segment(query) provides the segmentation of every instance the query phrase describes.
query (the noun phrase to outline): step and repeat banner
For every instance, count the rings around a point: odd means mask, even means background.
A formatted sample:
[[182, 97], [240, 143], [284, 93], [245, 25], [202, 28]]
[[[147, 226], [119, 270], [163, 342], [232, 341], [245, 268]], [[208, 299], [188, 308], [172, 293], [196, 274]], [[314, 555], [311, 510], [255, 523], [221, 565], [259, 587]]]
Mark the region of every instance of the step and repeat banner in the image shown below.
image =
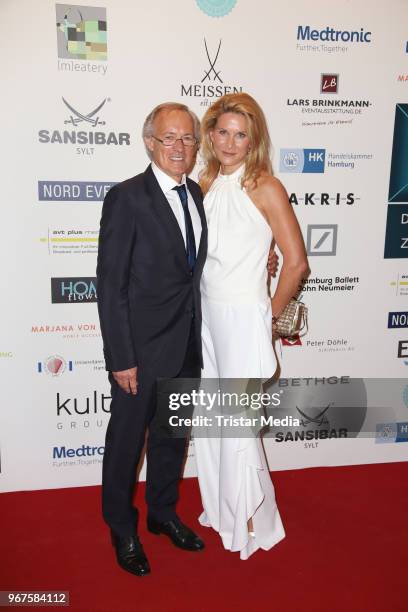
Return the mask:
[[[201, 117], [209, 105], [224, 93], [244, 91], [254, 96], [265, 110], [272, 138], [274, 171], [285, 186], [303, 233], [312, 273], [303, 286], [303, 298], [310, 310], [308, 334], [277, 347], [282, 377], [299, 390], [294, 408], [302, 420], [299, 430], [265, 440], [271, 469], [301, 468], [310, 466], [397, 461], [407, 459], [408, 419], [408, 321], [408, 53], [407, 6], [405, 0], [369, 4], [363, 0], [335, 2], [294, 0], [284, 6], [264, 0], [157, 0], [147, 3], [124, 0], [88, 0], [87, 5], [56, 3], [49, 0], [2, 0], [0, 7], [2, 30], [2, 190], [0, 254], [3, 272], [0, 359], [2, 394], [0, 414], [0, 489], [5, 491], [99, 484], [105, 431], [109, 419], [110, 391], [103, 360], [95, 275], [99, 222], [103, 198], [112, 185], [144, 170], [149, 162], [140, 136], [144, 118], [156, 104], [169, 100], [185, 103]], [[393, 403], [395, 417], [379, 414], [372, 436], [352, 439], [339, 421], [328, 429], [327, 415], [344, 401], [344, 389], [353, 379], [400, 379]], [[185, 475], [195, 475], [194, 446], [191, 442]], [[201, 163], [199, 157], [192, 178], [198, 175]], [[364, 429], [365, 411], [358, 427]], [[302, 426], [313, 433], [302, 436]]]

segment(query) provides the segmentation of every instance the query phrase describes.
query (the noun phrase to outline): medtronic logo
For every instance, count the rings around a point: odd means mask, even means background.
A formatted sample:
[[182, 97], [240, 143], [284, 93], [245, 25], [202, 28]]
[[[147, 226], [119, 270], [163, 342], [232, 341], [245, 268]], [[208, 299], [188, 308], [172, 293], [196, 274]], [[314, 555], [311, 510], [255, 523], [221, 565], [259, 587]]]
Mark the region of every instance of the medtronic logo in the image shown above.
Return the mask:
[[280, 172], [289, 173], [323, 173], [325, 166], [325, 149], [280, 149]]
[[390, 312], [388, 315], [388, 328], [404, 328], [408, 327], [408, 312]]
[[96, 285], [96, 277], [69, 277], [67, 278], [51, 278], [51, 293], [52, 303], [79, 303], [96, 302], [97, 300]]
[[84, 457], [103, 456], [104, 452], [104, 446], [96, 446], [82, 445], [81, 447], [75, 448], [68, 448], [64, 446], [58, 447], [53, 447], [53, 459], [61, 459], [79, 457]]
[[58, 57], [69, 59], [94, 60], [103, 61], [107, 61], [107, 30], [106, 9], [101, 7], [75, 6], [64, 4], [56, 4]]
[[371, 43], [371, 32], [365, 32], [362, 27], [360, 31], [336, 30], [333, 28], [327, 27], [321, 30], [313, 29], [308, 25], [306, 26], [298, 26], [297, 33], [297, 40], [307, 40], [327, 42], [342, 42]]

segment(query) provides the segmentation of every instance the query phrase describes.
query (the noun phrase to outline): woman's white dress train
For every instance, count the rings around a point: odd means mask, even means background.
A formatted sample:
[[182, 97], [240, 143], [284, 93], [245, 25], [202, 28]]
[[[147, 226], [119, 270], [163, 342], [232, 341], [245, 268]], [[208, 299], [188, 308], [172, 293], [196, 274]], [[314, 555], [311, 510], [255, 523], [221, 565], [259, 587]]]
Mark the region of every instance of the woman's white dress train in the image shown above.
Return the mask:
[[[272, 335], [272, 312], [267, 290], [267, 259], [272, 238], [271, 228], [240, 185], [243, 166], [231, 175], [218, 175], [205, 199], [209, 241], [207, 258], [201, 281], [203, 358], [204, 362], [203, 379], [268, 379], [273, 376], [277, 364], [271, 341]], [[261, 440], [257, 437], [218, 437], [204, 436], [202, 427], [194, 440], [198, 477], [204, 510], [199, 518], [200, 524], [214, 528], [220, 534], [225, 549], [239, 551], [241, 559], [246, 559], [259, 548], [268, 550], [285, 536]], [[254, 536], [249, 536], [247, 523], [252, 517]]]

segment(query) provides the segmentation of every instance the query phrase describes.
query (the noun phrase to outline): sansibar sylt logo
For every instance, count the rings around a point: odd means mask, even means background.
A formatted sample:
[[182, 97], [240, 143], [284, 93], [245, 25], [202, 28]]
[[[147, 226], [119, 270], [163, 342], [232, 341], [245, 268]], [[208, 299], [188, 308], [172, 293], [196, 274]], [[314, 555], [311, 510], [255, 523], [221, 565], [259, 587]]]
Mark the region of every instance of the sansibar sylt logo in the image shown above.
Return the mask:
[[[243, 88], [239, 85], [233, 85], [225, 83], [225, 78], [222, 71], [220, 60], [222, 45], [222, 39], [211, 42], [204, 37], [203, 45], [206, 61], [203, 68], [199, 82], [191, 83], [181, 84], [181, 97], [209, 98], [219, 97], [229, 93], [237, 93], [242, 92]], [[201, 106], [208, 106], [210, 102], [208, 99], [201, 102]]]
[[325, 149], [280, 149], [280, 172], [289, 173], [323, 173], [325, 168]]
[[386, 232], [385, 241], [384, 258], [408, 258], [408, 103], [401, 103], [396, 105], [390, 177]]
[[97, 300], [96, 283], [96, 277], [56, 277], [51, 279], [51, 301], [58, 304], [63, 303], [83, 303], [96, 302]]
[[201, 10], [207, 15], [211, 17], [223, 17], [229, 13], [235, 7], [237, 0], [196, 0], [196, 3]]
[[38, 139], [40, 143], [66, 145], [70, 146], [75, 145], [75, 150], [76, 154], [87, 156], [95, 154], [96, 147], [103, 146], [130, 146], [130, 134], [126, 132], [107, 131], [102, 129], [107, 123], [103, 116], [106, 106], [110, 102], [110, 98], [104, 98], [96, 104], [88, 105], [79, 105], [64, 97], [62, 97], [63, 108], [65, 109], [65, 118], [63, 122], [69, 129], [40, 129], [38, 133]]
[[95, 7], [61, 4], [56, 4], [57, 35], [58, 57], [73, 60], [86, 60], [107, 61], [107, 30], [106, 9], [101, 7]]

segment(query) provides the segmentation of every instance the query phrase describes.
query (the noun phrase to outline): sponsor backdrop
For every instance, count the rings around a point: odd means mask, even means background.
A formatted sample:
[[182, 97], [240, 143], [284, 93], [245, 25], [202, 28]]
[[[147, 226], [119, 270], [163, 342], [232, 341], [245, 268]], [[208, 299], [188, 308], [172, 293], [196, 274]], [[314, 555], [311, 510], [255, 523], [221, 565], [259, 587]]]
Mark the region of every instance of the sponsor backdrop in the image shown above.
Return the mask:
[[[350, 378], [405, 378], [408, 371], [408, 37], [405, 0], [373, 3], [369, 8], [364, 0], [335, 2], [294, 0], [283, 7], [264, 0], [157, 0], [148, 4], [123, 0], [88, 0], [86, 5], [24, 0], [2, 2], [3, 150], [4, 159], [1, 256], [7, 281], [3, 286], [0, 357], [2, 396], [0, 415], [0, 487], [3, 491], [99, 484], [105, 431], [109, 417], [110, 391], [102, 357], [102, 346], [97, 314], [95, 271], [102, 198], [114, 183], [143, 171], [148, 162], [140, 136], [143, 119], [156, 103], [172, 100], [188, 104], [200, 117], [217, 97], [227, 92], [248, 91], [265, 109], [274, 147], [273, 168], [286, 187], [303, 232], [312, 271], [303, 288], [303, 298], [310, 310], [309, 334], [277, 347], [282, 377], [299, 379], [296, 405], [311, 435], [307, 438], [283, 435], [265, 440], [271, 469], [404, 460], [407, 455], [407, 442], [408, 386], [401, 385], [399, 415], [379, 417], [372, 437], [350, 438], [337, 418], [332, 435], [318, 433], [327, 425], [327, 410], [345, 395], [337, 392]], [[185, 474], [195, 475], [193, 443]], [[310, 393], [310, 386], [325, 388], [321, 395]], [[200, 170], [199, 158], [193, 176]]]

